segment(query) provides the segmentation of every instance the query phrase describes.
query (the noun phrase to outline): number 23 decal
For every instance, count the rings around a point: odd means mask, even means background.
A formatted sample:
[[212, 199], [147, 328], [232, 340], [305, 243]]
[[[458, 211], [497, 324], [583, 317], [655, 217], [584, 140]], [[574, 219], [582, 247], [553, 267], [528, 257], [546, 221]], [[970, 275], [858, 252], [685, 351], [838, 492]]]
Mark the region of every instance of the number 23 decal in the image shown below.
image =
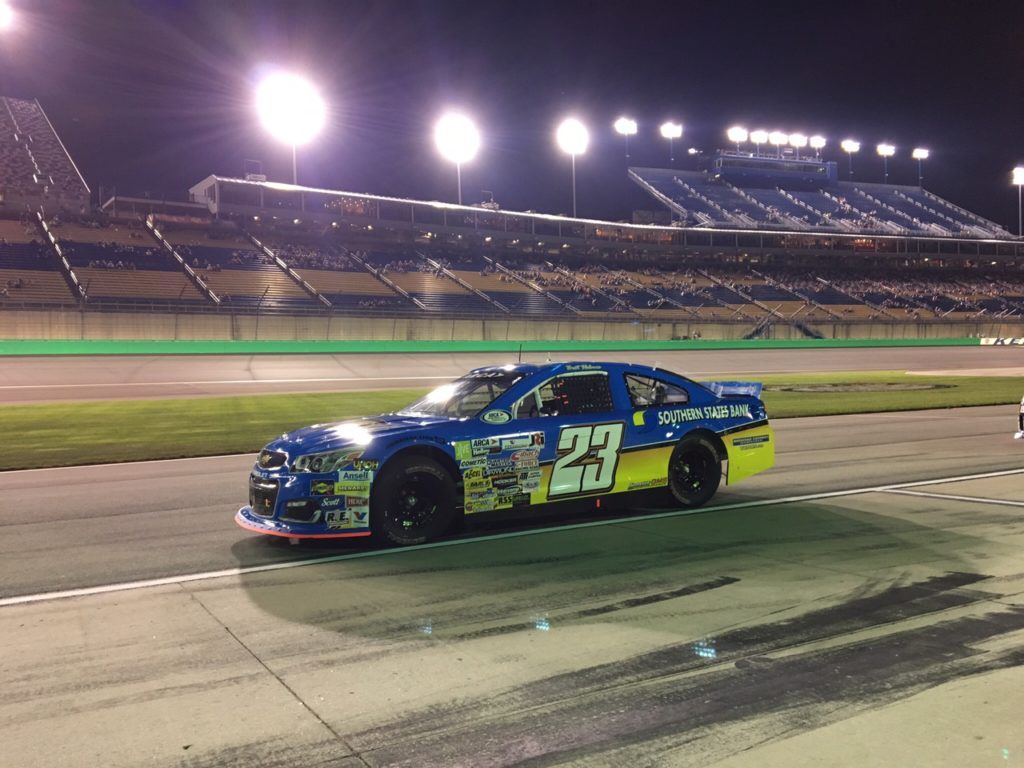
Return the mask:
[[613, 487], [623, 436], [624, 423], [618, 422], [606, 424], [573, 426], [562, 427], [557, 442], [557, 458], [552, 469], [548, 497], [586, 494], [608, 491]]

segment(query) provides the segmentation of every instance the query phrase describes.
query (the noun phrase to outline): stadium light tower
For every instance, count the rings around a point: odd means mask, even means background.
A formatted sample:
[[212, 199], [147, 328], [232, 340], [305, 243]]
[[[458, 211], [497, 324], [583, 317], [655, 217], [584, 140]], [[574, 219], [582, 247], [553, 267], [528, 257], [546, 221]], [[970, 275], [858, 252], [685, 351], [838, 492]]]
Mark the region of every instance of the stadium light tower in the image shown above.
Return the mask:
[[929, 158], [930, 152], [927, 148], [914, 148], [912, 151], [912, 158], [918, 161], [919, 177], [919, 187], [923, 187], [923, 161]]
[[630, 136], [636, 135], [638, 131], [637, 121], [624, 116], [618, 118], [613, 125], [615, 131], [624, 137], [625, 141], [625, 156], [628, 160], [630, 156], [629, 151], [629, 140]]
[[571, 181], [572, 185], [573, 217], [577, 215], [575, 160], [577, 155], [583, 154], [586, 150], [589, 142], [589, 133], [585, 125], [578, 118], [570, 117], [563, 120], [559, 125], [556, 132], [556, 139], [559, 147], [571, 157]]
[[788, 143], [788, 135], [781, 131], [773, 131], [768, 136], [768, 140], [771, 145], [776, 147], [777, 157], [781, 157], [782, 153], [782, 147]]
[[893, 156], [895, 152], [895, 148], [893, 145], [886, 143], [879, 143], [876, 147], [877, 154], [883, 158], [884, 170], [884, 183], [888, 183], [888, 159]]
[[463, 163], [471, 161], [477, 154], [481, 141], [479, 132], [471, 119], [459, 113], [447, 112], [435, 123], [434, 136], [435, 144], [442, 157], [456, 165], [457, 177], [458, 203], [462, 205], [461, 167]]
[[746, 142], [748, 140], [749, 136], [747, 129], [741, 126], [732, 126], [727, 131], [727, 136], [728, 140], [736, 145], [737, 152], [739, 153], [740, 151], [741, 144]]
[[843, 139], [840, 145], [841, 149], [848, 154], [849, 164], [849, 177], [851, 181], [853, 177], [852, 160], [852, 155], [860, 150], [860, 142], [852, 139]]
[[1012, 171], [1012, 183], [1018, 187], [1018, 237], [1024, 237], [1024, 220], [1022, 220], [1022, 188], [1024, 188], [1024, 166], [1017, 166]]
[[661, 136], [669, 141], [670, 153], [670, 165], [674, 164], [674, 140], [680, 138], [683, 132], [683, 124], [667, 121], [660, 126], [660, 132]]
[[4, 32], [12, 28], [14, 24], [15, 18], [14, 10], [6, 0], [0, 0], [0, 32]]
[[292, 73], [278, 71], [266, 76], [258, 85], [256, 91], [256, 108], [263, 127], [276, 139], [292, 147], [293, 184], [297, 184], [297, 147], [308, 143], [320, 133], [326, 121], [326, 105], [316, 87], [308, 79]]
[[756, 154], [760, 158], [760, 145], [766, 143], [769, 137], [768, 131], [761, 129], [750, 132], [749, 137], [750, 141], [755, 144]]
[[811, 148], [815, 150], [815, 157], [820, 159], [821, 151], [826, 145], [826, 138], [820, 135], [815, 135], [810, 137], [809, 142]]
[[799, 159], [801, 148], [805, 148], [808, 144], [808, 138], [806, 135], [799, 133], [794, 133], [789, 135], [788, 140], [790, 146], [794, 147], [796, 154], [796, 158]]

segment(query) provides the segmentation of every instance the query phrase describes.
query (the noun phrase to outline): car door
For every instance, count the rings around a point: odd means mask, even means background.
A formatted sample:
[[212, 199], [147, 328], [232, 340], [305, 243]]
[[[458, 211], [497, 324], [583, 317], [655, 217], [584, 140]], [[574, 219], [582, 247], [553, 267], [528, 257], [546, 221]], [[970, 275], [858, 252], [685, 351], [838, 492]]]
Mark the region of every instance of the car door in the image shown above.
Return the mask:
[[624, 414], [616, 409], [608, 373], [602, 369], [561, 373], [546, 380], [520, 399], [514, 406], [514, 423], [518, 432], [544, 434], [544, 445], [541, 452], [542, 469], [535, 503], [555, 501], [614, 492], [617, 482], [619, 462], [625, 436]]

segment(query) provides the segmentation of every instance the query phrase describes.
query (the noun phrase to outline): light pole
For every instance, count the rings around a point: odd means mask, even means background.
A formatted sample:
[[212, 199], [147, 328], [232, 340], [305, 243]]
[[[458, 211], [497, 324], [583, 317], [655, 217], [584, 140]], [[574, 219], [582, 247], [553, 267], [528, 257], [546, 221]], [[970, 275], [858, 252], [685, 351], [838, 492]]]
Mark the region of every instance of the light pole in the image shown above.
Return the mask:
[[1022, 198], [1021, 190], [1024, 185], [1024, 166], [1017, 166], [1012, 171], [1012, 183], [1018, 187], [1018, 237], [1024, 237], [1024, 227], [1022, 227]]
[[895, 148], [893, 145], [886, 143], [879, 143], [876, 147], [877, 154], [883, 158], [884, 170], [884, 183], [888, 183], [888, 159], [893, 156], [895, 152]]
[[740, 151], [741, 144], [746, 142], [749, 137], [749, 133], [746, 128], [739, 126], [733, 126], [726, 131], [728, 140], [736, 145], [737, 153], [741, 152]]
[[848, 154], [849, 166], [849, 178], [852, 182], [853, 177], [852, 160], [852, 156], [860, 150], [860, 142], [852, 139], [845, 139], [841, 141], [840, 148]]
[[766, 143], [769, 137], [768, 131], [761, 129], [750, 132], [749, 137], [750, 141], [755, 144], [756, 156], [760, 158], [760, 145]]
[[773, 131], [768, 136], [768, 140], [771, 145], [776, 147], [776, 157], [782, 157], [782, 147], [788, 143], [788, 136], [784, 132], [778, 131]]
[[264, 78], [256, 88], [256, 108], [263, 127], [276, 139], [292, 147], [293, 184], [297, 184], [297, 147], [309, 143], [323, 129], [326, 119], [326, 105], [315, 86], [308, 80], [296, 74], [284, 72], [275, 72]]
[[912, 151], [912, 158], [918, 161], [919, 177], [919, 187], [923, 188], [923, 161], [929, 158], [930, 152], [927, 148], [914, 148]]
[[826, 145], [826, 138], [820, 135], [815, 135], [810, 137], [809, 142], [810, 146], [815, 150], [815, 157], [820, 159], [821, 151]]
[[630, 156], [629, 151], [629, 140], [630, 136], [636, 135], [638, 130], [637, 121], [624, 116], [618, 118], [613, 125], [615, 131], [624, 137], [625, 141], [625, 156], [628, 160]]
[[458, 203], [462, 205], [461, 165], [475, 157], [479, 149], [481, 141], [479, 132], [471, 119], [459, 113], [447, 112], [435, 123], [434, 136], [435, 144], [442, 157], [456, 165]]
[[573, 210], [573, 217], [577, 217], [575, 162], [576, 156], [585, 152], [589, 142], [589, 133], [585, 125], [580, 120], [570, 117], [563, 120], [559, 125], [556, 132], [556, 140], [560, 148], [571, 156], [571, 174]]
[[797, 160], [800, 156], [800, 149], [805, 148], [808, 144], [808, 138], [806, 135], [799, 133], [794, 133], [789, 135], [788, 140], [790, 146], [794, 147]]
[[683, 126], [679, 123], [675, 123], [667, 121], [660, 126], [661, 136], [669, 141], [670, 153], [670, 165], [674, 165], [674, 140], [680, 138], [683, 132]]

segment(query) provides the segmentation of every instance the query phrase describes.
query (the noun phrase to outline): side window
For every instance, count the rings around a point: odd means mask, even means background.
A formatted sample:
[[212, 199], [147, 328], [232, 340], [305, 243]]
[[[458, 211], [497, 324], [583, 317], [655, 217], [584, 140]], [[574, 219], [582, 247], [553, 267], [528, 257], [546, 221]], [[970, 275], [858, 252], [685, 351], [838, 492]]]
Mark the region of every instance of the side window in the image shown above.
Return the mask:
[[633, 374], [625, 374], [625, 380], [631, 403], [634, 408], [645, 408], [665, 405], [684, 404], [689, 401], [688, 392], [679, 386], [650, 377]]
[[605, 414], [614, 411], [611, 391], [607, 375], [603, 374], [586, 374], [555, 377], [548, 381], [522, 399], [517, 406], [516, 414], [518, 418], [531, 418], [539, 416], [566, 416], [590, 414]]

